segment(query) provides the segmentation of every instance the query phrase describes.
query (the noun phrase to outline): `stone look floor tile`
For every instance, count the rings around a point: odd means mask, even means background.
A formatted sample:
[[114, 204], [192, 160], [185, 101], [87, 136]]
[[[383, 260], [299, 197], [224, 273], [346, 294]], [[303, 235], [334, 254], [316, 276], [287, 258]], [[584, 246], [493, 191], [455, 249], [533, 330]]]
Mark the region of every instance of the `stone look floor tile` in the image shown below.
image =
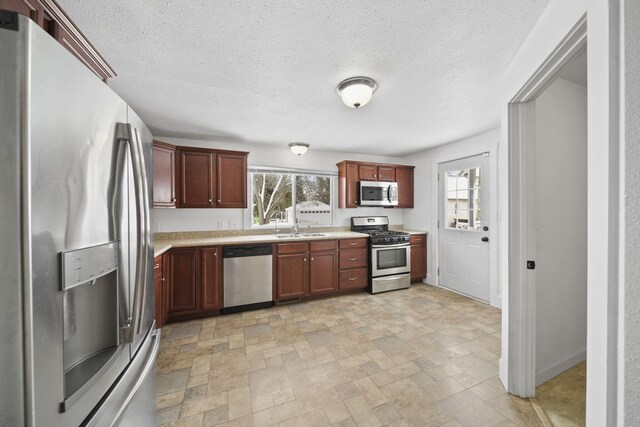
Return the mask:
[[[498, 377], [498, 361], [500, 357], [500, 311], [477, 301], [426, 285], [415, 285], [411, 289], [375, 295], [360, 293], [164, 326], [156, 368], [158, 423], [164, 427], [206, 427], [215, 426], [256, 427], [274, 425], [289, 426], [440, 426], [455, 427], [471, 425], [536, 426], [541, 424], [529, 401], [506, 394]], [[559, 386], [550, 381], [549, 387]]]

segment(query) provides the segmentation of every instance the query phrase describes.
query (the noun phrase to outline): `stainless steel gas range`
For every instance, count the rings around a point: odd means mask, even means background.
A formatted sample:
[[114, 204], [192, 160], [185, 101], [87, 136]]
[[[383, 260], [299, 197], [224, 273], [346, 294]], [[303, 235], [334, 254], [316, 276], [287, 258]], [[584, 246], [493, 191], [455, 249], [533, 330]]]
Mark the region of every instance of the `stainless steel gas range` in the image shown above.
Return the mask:
[[369, 291], [373, 294], [392, 290], [409, 288], [411, 283], [410, 274], [411, 266], [410, 243], [410, 237], [409, 233], [388, 230], [389, 221], [387, 216], [376, 216], [372, 217], [351, 217], [351, 231], [369, 234], [369, 241], [370, 265], [369, 269], [370, 279]]

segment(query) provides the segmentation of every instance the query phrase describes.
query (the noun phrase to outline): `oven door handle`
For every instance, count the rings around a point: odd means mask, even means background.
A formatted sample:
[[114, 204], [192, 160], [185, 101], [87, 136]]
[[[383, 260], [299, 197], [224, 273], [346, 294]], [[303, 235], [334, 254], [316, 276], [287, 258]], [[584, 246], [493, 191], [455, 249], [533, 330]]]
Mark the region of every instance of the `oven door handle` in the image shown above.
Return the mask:
[[405, 247], [409, 247], [411, 243], [407, 242], [405, 243], [396, 244], [390, 245], [372, 245], [372, 249], [377, 249], [392, 248]]

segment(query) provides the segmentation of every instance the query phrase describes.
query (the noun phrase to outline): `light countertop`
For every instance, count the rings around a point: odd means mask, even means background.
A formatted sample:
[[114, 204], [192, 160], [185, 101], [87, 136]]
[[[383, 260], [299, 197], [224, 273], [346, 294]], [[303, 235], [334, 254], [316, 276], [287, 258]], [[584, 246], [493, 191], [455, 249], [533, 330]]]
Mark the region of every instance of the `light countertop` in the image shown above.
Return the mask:
[[[154, 243], [154, 257], [161, 255], [173, 247], [222, 246], [267, 243], [300, 242], [324, 240], [333, 240], [353, 238], [367, 238], [367, 234], [349, 231], [347, 227], [338, 227], [325, 231], [319, 228], [301, 231], [303, 237], [275, 237], [272, 232], [253, 233], [249, 231], [239, 230], [192, 232], [156, 233]], [[399, 226], [390, 226], [390, 230], [402, 231], [413, 235], [429, 233], [425, 231], [406, 229]], [[308, 231], [325, 234], [322, 236], [303, 236]], [[289, 230], [280, 234], [289, 234]]]
[[207, 236], [200, 237], [193, 235], [185, 237], [156, 238], [154, 244], [154, 256], [158, 256], [165, 252], [172, 247], [214, 246], [241, 245], [246, 244], [269, 243], [302, 242], [310, 241], [329, 240], [356, 238], [364, 238], [369, 237], [365, 234], [347, 231], [340, 231], [336, 232], [323, 232], [323, 236], [282, 237], [277, 237], [272, 234], [240, 235], [228, 236]]

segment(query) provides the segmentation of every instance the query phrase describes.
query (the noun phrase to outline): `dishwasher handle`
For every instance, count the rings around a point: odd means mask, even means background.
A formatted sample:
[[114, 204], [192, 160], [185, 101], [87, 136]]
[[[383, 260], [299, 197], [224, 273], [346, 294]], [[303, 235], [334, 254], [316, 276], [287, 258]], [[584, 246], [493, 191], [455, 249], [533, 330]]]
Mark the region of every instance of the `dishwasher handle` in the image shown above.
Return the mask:
[[224, 247], [223, 252], [223, 257], [226, 258], [253, 257], [258, 256], [271, 256], [273, 252], [272, 245], [255, 245], [253, 246], [228, 246]]

